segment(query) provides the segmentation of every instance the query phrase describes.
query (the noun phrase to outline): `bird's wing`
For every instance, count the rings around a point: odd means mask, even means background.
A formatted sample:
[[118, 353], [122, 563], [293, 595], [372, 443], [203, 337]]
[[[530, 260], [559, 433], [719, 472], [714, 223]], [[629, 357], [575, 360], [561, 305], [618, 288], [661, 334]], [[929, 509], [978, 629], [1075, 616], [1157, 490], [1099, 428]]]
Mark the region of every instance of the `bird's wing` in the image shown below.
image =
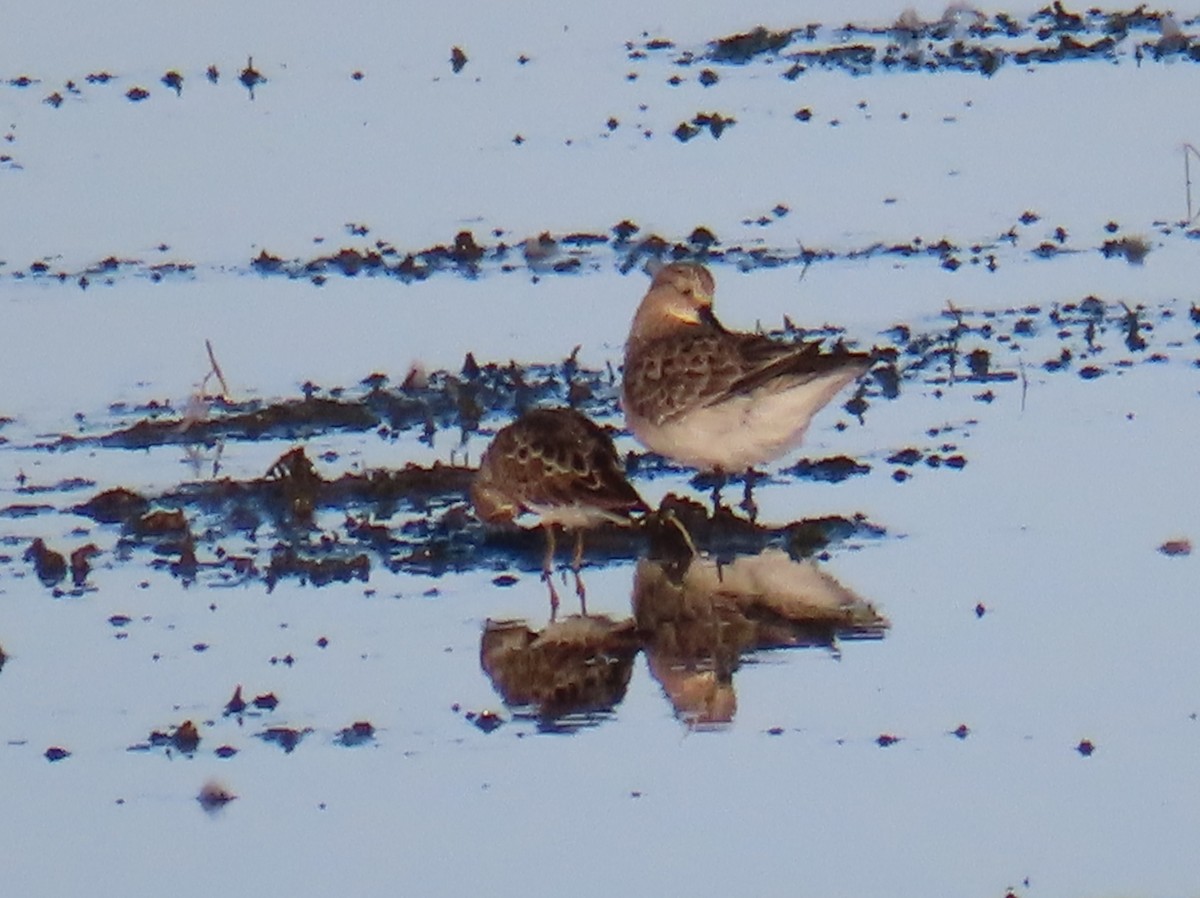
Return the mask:
[[627, 481], [618, 455], [608, 435], [594, 423], [582, 419], [571, 422], [566, 433], [559, 433], [552, 439], [535, 435], [530, 441], [525, 481], [527, 485], [523, 498], [526, 504], [572, 505], [583, 504], [614, 512], [641, 510], [646, 507], [638, 493]]
[[652, 342], [627, 357], [624, 373], [624, 400], [629, 411], [660, 424], [705, 405], [739, 376], [741, 362], [739, 355], [723, 334], [698, 329], [692, 333], [679, 334]]
[[735, 396], [748, 394], [770, 384], [793, 387], [831, 375], [865, 372], [870, 366], [871, 358], [868, 354], [852, 352], [840, 347], [824, 352], [819, 342], [796, 344], [782, 343], [761, 335], [744, 334], [736, 336], [736, 352], [740, 361], [738, 374], [728, 381], [719, 395], [714, 395], [707, 404], [714, 404]]

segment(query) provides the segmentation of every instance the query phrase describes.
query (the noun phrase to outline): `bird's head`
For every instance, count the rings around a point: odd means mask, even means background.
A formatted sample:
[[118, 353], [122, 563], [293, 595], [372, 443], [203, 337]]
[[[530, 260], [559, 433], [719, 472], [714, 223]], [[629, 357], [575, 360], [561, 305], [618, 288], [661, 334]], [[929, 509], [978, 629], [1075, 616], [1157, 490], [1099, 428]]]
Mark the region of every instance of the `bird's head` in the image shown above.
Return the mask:
[[676, 331], [682, 326], [717, 325], [712, 309], [715, 284], [711, 273], [700, 264], [676, 262], [665, 266], [657, 271], [635, 317], [632, 333], [641, 338], [649, 338]]

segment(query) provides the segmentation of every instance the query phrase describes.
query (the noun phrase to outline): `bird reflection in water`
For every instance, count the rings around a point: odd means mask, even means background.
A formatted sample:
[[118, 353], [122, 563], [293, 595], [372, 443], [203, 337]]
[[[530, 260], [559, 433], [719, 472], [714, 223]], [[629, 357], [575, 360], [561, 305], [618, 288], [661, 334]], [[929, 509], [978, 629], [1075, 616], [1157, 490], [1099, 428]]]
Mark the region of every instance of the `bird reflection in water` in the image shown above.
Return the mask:
[[616, 620], [603, 616], [573, 615], [552, 622], [536, 633], [522, 621], [488, 621], [481, 638], [480, 665], [508, 706], [541, 720], [544, 729], [569, 729], [604, 719], [624, 698], [640, 643], [633, 620]]
[[568, 720], [567, 727], [603, 719], [623, 700], [637, 653], [645, 650], [650, 674], [659, 682], [677, 717], [693, 729], [719, 728], [731, 722], [738, 706], [732, 677], [747, 654], [779, 648], [823, 647], [835, 650], [840, 639], [881, 638], [889, 623], [873, 606], [809, 560], [797, 562], [781, 549], [772, 548], [721, 563], [696, 551], [682, 528], [668, 521], [663, 530], [667, 538], [651, 536], [652, 555], [637, 562], [632, 589], [632, 618], [574, 616], [553, 622], [536, 632], [523, 621], [487, 622], [481, 642], [481, 666], [506, 704], [554, 728], [556, 720]]
[[681, 561], [639, 560], [634, 577], [633, 611], [652, 676], [660, 683], [678, 718], [693, 728], [718, 728], [731, 722], [738, 707], [732, 679], [743, 658], [754, 652], [779, 648], [824, 647], [836, 650], [839, 638], [880, 638], [889, 623], [873, 606], [818, 567], [815, 561], [795, 561], [782, 549], [769, 548], [756, 555], [739, 556], [724, 564], [699, 554]]

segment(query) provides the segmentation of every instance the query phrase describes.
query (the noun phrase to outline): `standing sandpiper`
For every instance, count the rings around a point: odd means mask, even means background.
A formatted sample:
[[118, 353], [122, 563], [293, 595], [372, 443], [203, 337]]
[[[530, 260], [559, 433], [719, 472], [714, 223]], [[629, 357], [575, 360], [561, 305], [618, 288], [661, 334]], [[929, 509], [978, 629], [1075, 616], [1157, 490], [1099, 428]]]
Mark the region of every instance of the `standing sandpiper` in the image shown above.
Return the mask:
[[582, 562], [584, 529], [607, 523], [628, 524], [632, 512], [647, 511], [646, 505], [626, 479], [616, 448], [606, 432], [580, 413], [568, 408], [530, 410], [497, 433], [483, 456], [471, 488], [471, 498], [479, 519], [488, 525], [512, 522], [522, 514], [533, 514], [548, 536], [542, 578], [549, 584], [552, 612], [557, 612], [558, 598], [552, 579], [556, 525], [575, 532], [575, 550], [572, 566], [581, 606], [586, 598], [579, 572]]
[[[659, 269], [636, 313], [625, 347], [622, 403], [629, 428], [646, 447], [663, 456], [704, 471], [722, 475], [752, 471], [753, 467], [776, 459], [799, 444], [812, 417], [842, 389], [869, 369], [872, 356], [843, 349], [822, 350], [818, 343], [790, 344], [760, 334], [733, 332], [722, 326], [712, 312], [714, 281], [710, 271], [696, 263], [674, 263]], [[752, 506], [748, 476], [746, 505]]]

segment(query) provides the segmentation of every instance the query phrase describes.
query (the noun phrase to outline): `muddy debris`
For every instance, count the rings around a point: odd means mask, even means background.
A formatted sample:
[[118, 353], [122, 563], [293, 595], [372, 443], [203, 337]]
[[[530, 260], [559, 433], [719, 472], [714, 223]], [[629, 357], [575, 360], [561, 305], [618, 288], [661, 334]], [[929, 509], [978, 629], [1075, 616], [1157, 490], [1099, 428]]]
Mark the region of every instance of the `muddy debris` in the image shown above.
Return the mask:
[[44, 755], [47, 760], [52, 763], [63, 760], [71, 756], [71, 752], [68, 750], [59, 746], [51, 746], [45, 750]]
[[857, 461], [846, 456], [834, 456], [816, 460], [804, 459], [780, 472], [803, 479], [829, 483], [838, 483], [851, 477], [869, 473], [872, 466]]
[[708, 58], [716, 63], [746, 64], [758, 55], [777, 53], [791, 42], [794, 32], [789, 30], [771, 31], [762, 26], [756, 26], [753, 30], [717, 39], [710, 43]]
[[313, 732], [311, 728], [298, 729], [279, 726], [281, 727], [271, 727], [255, 735], [262, 741], [278, 745], [286, 753], [292, 753], [305, 736]]
[[173, 749], [184, 755], [191, 755], [195, 753], [201, 740], [201, 736], [197, 727], [190, 719], [166, 731], [152, 730], [145, 743], [129, 746], [131, 751], [144, 751], [154, 747], [164, 747], [169, 751]]
[[[286, 452], [262, 478], [238, 482], [227, 478], [185, 484], [163, 496], [147, 497], [127, 491], [107, 490], [75, 509], [98, 520], [121, 524], [130, 545], [147, 545], [157, 554], [176, 557], [169, 567], [176, 576], [193, 579], [203, 572], [214, 572], [223, 579], [262, 579], [270, 589], [282, 578], [293, 577], [312, 585], [369, 580], [373, 554], [390, 569], [437, 573], [502, 562], [525, 568], [540, 564], [543, 543], [538, 533], [521, 529], [484, 531], [468, 511], [467, 493], [475, 468], [437, 464], [427, 467], [410, 464], [399, 470], [345, 474], [333, 481], [322, 477], [301, 446]], [[790, 544], [799, 552], [851, 537], [877, 538], [884, 531], [860, 517], [798, 522], [772, 527], [750, 522], [723, 505], [711, 510], [697, 502], [671, 494], [662, 509], [677, 515], [701, 546], [726, 554], [759, 549], [770, 544]], [[598, 528], [589, 539], [589, 560], [635, 559], [646, 539], [640, 530], [611, 525]], [[266, 521], [274, 523], [276, 540], [264, 569], [253, 557], [229, 551], [220, 546], [223, 535], [244, 531], [253, 536]], [[325, 507], [344, 510], [341, 526], [326, 532], [313, 531], [314, 514]], [[403, 507], [417, 511], [421, 516], [396, 526], [386, 522]], [[824, 464], [826, 470], [856, 468], [854, 461], [841, 458]], [[213, 560], [199, 561], [199, 548], [206, 547]]]
[[242, 686], [238, 684], [231, 699], [226, 703], [223, 713], [225, 716], [238, 715], [245, 711], [247, 704], [244, 700], [242, 694]]
[[844, 541], [854, 536], [867, 536], [875, 538], [881, 538], [886, 535], [886, 529], [871, 523], [862, 514], [856, 514], [852, 519], [841, 516], [829, 516], [808, 520], [798, 521], [787, 526], [785, 546], [790, 554], [796, 558], [807, 558], [817, 556], [832, 543]]
[[484, 710], [479, 712], [471, 711], [465, 712], [464, 717], [482, 732], [490, 734], [500, 727], [505, 721], [501, 716], [494, 712], [489, 710]]
[[736, 123], [736, 119], [716, 112], [710, 113], [700, 112], [689, 121], [681, 122], [672, 133], [682, 143], [686, 143], [706, 129], [714, 139], [719, 139], [725, 130]]
[[271, 560], [264, 575], [264, 580], [269, 592], [282, 578], [295, 577], [304, 585], [323, 586], [333, 583], [346, 583], [356, 580], [367, 583], [370, 572], [370, 560], [364, 552], [347, 557], [331, 554], [325, 557], [316, 557], [301, 554], [293, 546], [280, 544], [272, 551]]
[[273, 692], [264, 693], [255, 697], [252, 702], [247, 703], [242, 694], [242, 687], [240, 683], [235, 689], [234, 694], [224, 707], [223, 716], [234, 716], [242, 714], [252, 707], [257, 710], [271, 712], [279, 706], [279, 700]]
[[181, 96], [183, 87], [184, 79], [182, 75], [176, 70], [170, 70], [165, 73], [161, 79], [161, 83], [168, 88], [175, 91], [177, 96]]
[[[55, 445], [64, 448], [92, 445], [114, 448], [147, 448], [160, 445], [213, 446], [224, 440], [255, 440], [269, 438], [300, 440], [332, 431], [362, 432], [382, 430], [382, 435], [405, 430], [455, 427], [466, 434], [475, 431], [487, 413], [510, 413], [574, 393], [577, 403], [596, 413], [615, 402], [615, 392], [609, 371], [586, 370], [568, 359], [570, 375], [564, 378], [564, 363], [527, 365], [489, 363], [481, 365], [469, 358], [461, 374], [439, 371], [406, 378], [402, 385], [389, 391], [376, 381], [366, 392], [354, 398], [337, 389], [337, 396], [319, 396], [315, 386], [307, 390], [304, 398], [242, 403], [214, 402], [207, 417], [197, 420], [168, 407], [148, 408], [146, 415], [128, 427], [101, 434], [81, 436], [63, 435]], [[100, 503], [82, 511], [92, 517], [127, 518], [132, 512], [121, 505], [137, 501], [131, 494], [114, 492], [103, 500], [113, 507], [107, 510]]]
[[[266, 438], [298, 439], [327, 430], [345, 430], [358, 431], [371, 429], [380, 423], [380, 417], [372, 414], [368, 406], [360, 402], [346, 402], [326, 397], [308, 397], [303, 399], [285, 401], [263, 406], [253, 404], [225, 407], [222, 414], [202, 420], [186, 421], [179, 419], [145, 418], [127, 429], [100, 436], [97, 440], [101, 446], [120, 448], [146, 448], [157, 445], [194, 444], [212, 445], [220, 438], [254, 440]], [[64, 446], [77, 441], [72, 438], [63, 437]]]
[[35, 538], [23, 555], [25, 561], [32, 561], [37, 577], [45, 587], [54, 587], [65, 578], [67, 570], [67, 562], [62, 554], [49, 548], [42, 538]]
[[147, 512], [132, 522], [130, 530], [135, 536], [143, 538], [152, 537], [182, 537], [190, 532], [187, 518], [180, 509], [162, 509]]
[[345, 747], [356, 747], [372, 743], [375, 738], [376, 729], [369, 721], [357, 721], [351, 725], [340, 730], [334, 739], [335, 744]]
[[[1151, 248], [1150, 240], [1140, 237], [1113, 238], [1093, 247], [1076, 246], [1069, 249], [1044, 241], [1027, 247], [1018, 245], [1021, 239], [1015, 227], [969, 246], [958, 246], [945, 239], [870, 244], [856, 248], [765, 246], [758, 240], [731, 243], [718, 250], [682, 238], [649, 233], [634, 241], [638, 226], [626, 220], [611, 228], [611, 239], [598, 232], [557, 234], [543, 229], [523, 238], [504, 238], [502, 229], [493, 230], [490, 242], [467, 230], [457, 232], [451, 241], [422, 248], [401, 249], [381, 239], [368, 246], [347, 246], [308, 257], [285, 259], [264, 248], [242, 265], [226, 266], [229, 271], [325, 283], [328, 277], [391, 277], [407, 284], [446, 274], [475, 279], [494, 273], [524, 273], [535, 281], [546, 275], [572, 275], [584, 270], [611, 267], [626, 274], [651, 259], [697, 259], [713, 264], [731, 264], [743, 270], [895, 255], [907, 258], [930, 257], [948, 271], [984, 265], [993, 272], [1002, 261], [1026, 254], [1034, 259], [1093, 250], [1139, 265]], [[111, 285], [125, 277], [145, 277], [155, 281], [174, 275], [189, 275], [197, 266], [189, 261], [155, 262], [109, 256], [74, 272], [51, 272], [46, 260], [37, 260], [27, 271], [13, 270], [8, 277], [51, 277], [66, 282], [75, 279], [82, 288], [95, 282]], [[686, 143], [706, 131], [716, 140], [738, 120], [718, 112], [701, 112], [679, 123], [672, 133], [676, 139]], [[1185, 234], [1165, 225], [1158, 232], [1163, 239]], [[812, 119], [811, 108], [797, 111], [799, 121]], [[1036, 223], [1038, 214], [1027, 211], [1021, 219]], [[760, 223], [770, 224], [773, 219], [765, 216]]]
[[212, 814], [217, 812], [230, 802], [236, 799], [236, 795], [215, 780], [210, 780], [203, 785], [196, 799], [206, 812]]
[[77, 589], [82, 589], [85, 585], [91, 569], [90, 559], [100, 554], [100, 549], [93, 543], [89, 543], [74, 550], [70, 556], [70, 568], [73, 586]]
[[1168, 557], [1181, 557], [1190, 555], [1192, 551], [1192, 544], [1190, 540], [1186, 538], [1174, 538], [1166, 541], [1158, 547], [1158, 551], [1162, 554]]
[[1151, 245], [1146, 239], [1139, 237], [1123, 237], [1119, 239], [1105, 241], [1099, 249], [1105, 258], [1123, 258], [1131, 265], [1142, 265], [1151, 250]]
[[251, 100], [255, 99], [255, 89], [259, 86], [266, 83], [267, 79], [254, 67], [252, 57], [248, 57], [247, 66], [239, 73], [238, 80], [248, 91]]

